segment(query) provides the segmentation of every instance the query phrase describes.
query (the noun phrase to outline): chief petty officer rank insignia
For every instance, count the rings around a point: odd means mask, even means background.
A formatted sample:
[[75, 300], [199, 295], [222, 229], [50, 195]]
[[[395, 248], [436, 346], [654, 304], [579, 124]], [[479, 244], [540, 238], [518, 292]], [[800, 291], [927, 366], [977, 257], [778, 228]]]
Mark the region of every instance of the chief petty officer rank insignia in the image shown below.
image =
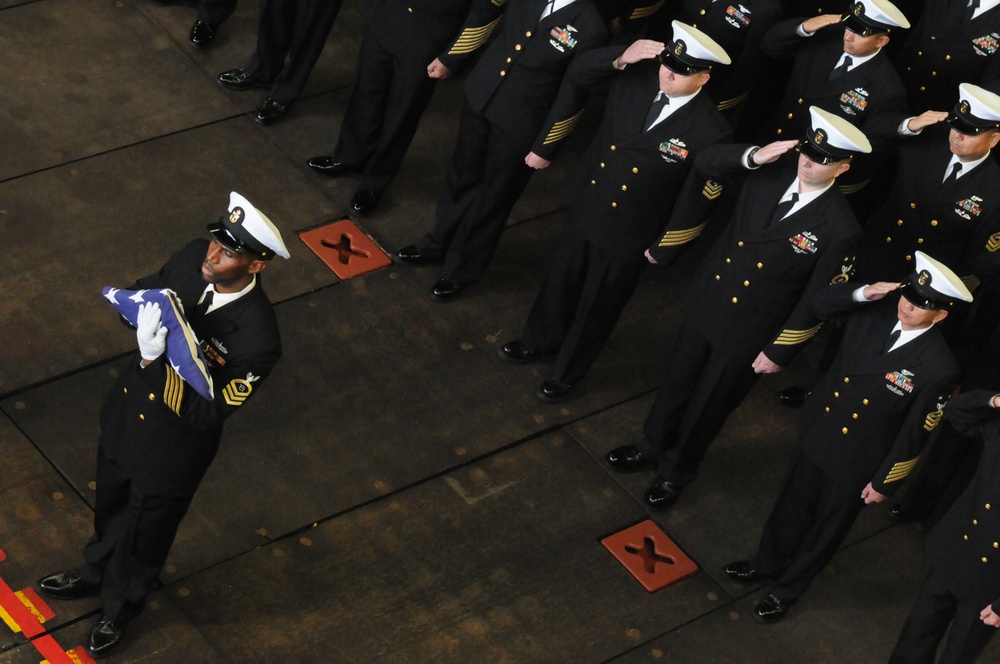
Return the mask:
[[231, 406], [240, 406], [249, 396], [252, 391], [252, 383], [259, 380], [259, 376], [254, 376], [252, 372], [248, 372], [246, 379], [238, 378], [233, 379], [222, 389], [222, 394], [227, 404]]

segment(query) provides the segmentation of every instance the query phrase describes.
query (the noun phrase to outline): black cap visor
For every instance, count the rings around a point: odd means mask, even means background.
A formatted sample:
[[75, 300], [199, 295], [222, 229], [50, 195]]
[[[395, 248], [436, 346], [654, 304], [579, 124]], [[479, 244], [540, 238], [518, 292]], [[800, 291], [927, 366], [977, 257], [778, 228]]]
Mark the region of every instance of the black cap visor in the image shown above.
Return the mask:
[[851, 159], [853, 155], [849, 154], [839, 155], [830, 154], [821, 150], [807, 138], [803, 138], [800, 142], [796, 149], [802, 154], [812, 161], [819, 164], [828, 165], [837, 163], [841, 161]]
[[947, 123], [954, 129], [960, 133], [967, 135], [977, 136], [991, 130], [996, 130], [999, 128], [995, 122], [984, 126], [982, 125], [973, 124], [967, 116], [963, 116], [953, 111], [947, 119]]
[[863, 37], [867, 37], [878, 34], [889, 34], [891, 30], [890, 26], [880, 25], [873, 25], [863, 21], [851, 13], [847, 13], [842, 16], [841, 21], [848, 30]]
[[949, 308], [953, 303], [949, 300], [942, 300], [943, 295], [936, 291], [921, 286], [915, 281], [911, 277], [900, 284], [899, 292], [909, 302], [916, 307], [925, 310], [939, 310]]
[[677, 74], [684, 76], [691, 76], [711, 69], [711, 65], [706, 63], [700, 64], [690, 61], [686, 61], [682, 60], [667, 49], [660, 53], [659, 58], [660, 63], [668, 69]]
[[268, 260], [274, 255], [270, 250], [255, 243], [245, 241], [237, 237], [227, 228], [222, 219], [219, 220], [221, 221], [207, 225], [207, 229], [218, 242], [230, 250], [240, 254], [245, 254], [257, 259]]

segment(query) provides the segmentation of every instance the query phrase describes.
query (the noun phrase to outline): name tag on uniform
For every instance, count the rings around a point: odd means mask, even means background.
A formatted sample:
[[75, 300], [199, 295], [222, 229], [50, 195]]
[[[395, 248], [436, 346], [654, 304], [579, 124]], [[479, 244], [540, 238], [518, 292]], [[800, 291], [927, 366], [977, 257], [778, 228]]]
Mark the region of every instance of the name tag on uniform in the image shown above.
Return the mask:
[[577, 41], [571, 33], [577, 32], [577, 29], [568, 24], [565, 28], [557, 27], [553, 27], [550, 31], [550, 44], [555, 48], [561, 52], [565, 52], [567, 48], [570, 49], [576, 47]]
[[889, 372], [885, 373], [886, 384], [886, 388], [890, 391], [900, 396], [904, 396], [912, 392], [915, 388], [912, 378], [914, 374], [906, 369], [897, 371]]

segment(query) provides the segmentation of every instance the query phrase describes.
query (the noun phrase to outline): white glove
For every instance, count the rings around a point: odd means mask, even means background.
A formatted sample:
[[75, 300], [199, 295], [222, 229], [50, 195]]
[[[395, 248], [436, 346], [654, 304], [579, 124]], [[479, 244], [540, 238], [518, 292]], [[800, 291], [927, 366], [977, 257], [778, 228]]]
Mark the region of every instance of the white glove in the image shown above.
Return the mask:
[[166, 345], [166, 338], [168, 331], [166, 327], [161, 326], [161, 314], [159, 304], [155, 302], [140, 304], [137, 317], [137, 339], [140, 352], [143, 359], [152, 362], [165, 352]]

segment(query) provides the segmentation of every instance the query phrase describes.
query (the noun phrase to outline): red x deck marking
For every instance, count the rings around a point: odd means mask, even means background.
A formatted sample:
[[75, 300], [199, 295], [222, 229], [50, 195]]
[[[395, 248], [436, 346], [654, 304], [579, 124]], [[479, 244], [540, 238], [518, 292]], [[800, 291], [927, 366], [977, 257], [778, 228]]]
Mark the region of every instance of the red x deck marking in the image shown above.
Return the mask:
[[646, 520], [601, 540], [602, 545], [651, 593], [662, 589], [694, 574], [699, 570], [697, 566], [652, 520]]
[[390, 265], [392, 261], [376, 244], [349, 219], [345, 218], [327, 225], [303, 233], [299, 236], [315, 254], [343, 280]]
[[[49, 664], [96, 664], [93, 660], [81, 646], [65, 652], [51, 635], [47, 634], [41, 623], [56, 616], [32, 589], [27, 589], [16, 594], [0, 576], [0, 607], [19, 630], [28, 638]], [[0, 548], [0, 563], [6, 558], [4, 551]]]

